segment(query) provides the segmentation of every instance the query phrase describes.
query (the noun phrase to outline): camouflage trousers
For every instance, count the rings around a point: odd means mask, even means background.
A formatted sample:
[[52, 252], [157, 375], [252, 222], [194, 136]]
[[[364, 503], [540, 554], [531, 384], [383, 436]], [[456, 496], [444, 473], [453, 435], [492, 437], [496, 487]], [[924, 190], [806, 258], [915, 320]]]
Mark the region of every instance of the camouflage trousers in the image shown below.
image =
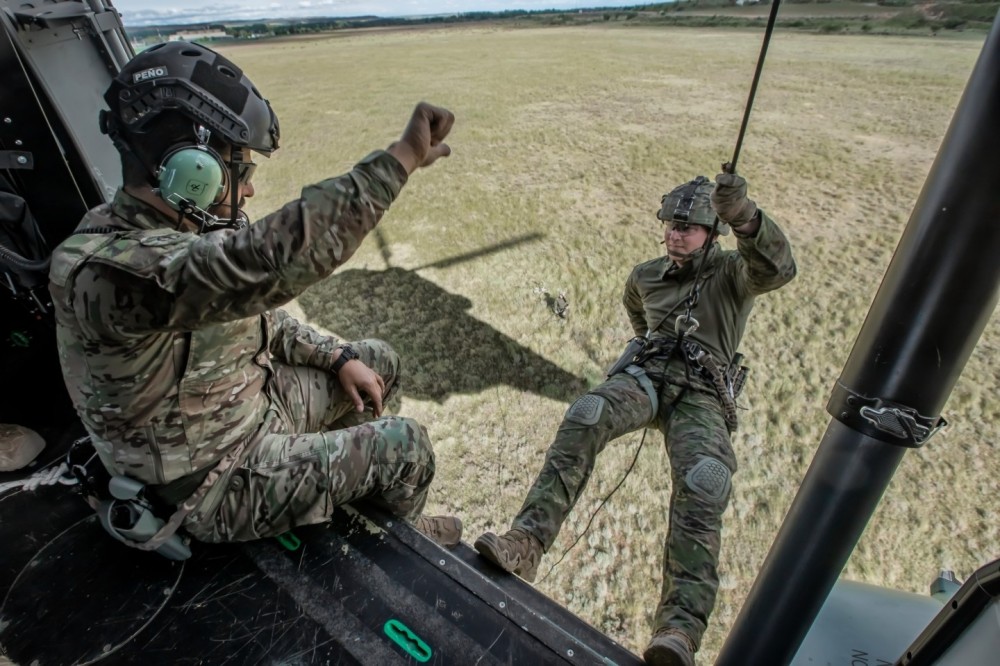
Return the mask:
[[[336, 506], [360, 500], [371, 501], [404, 518], [413, 518], [421, 513], [434, 472], [434, 458], [427, 430], [412, 419], [397, 417], [374, 418], [370, 406], [359, 414], [334, 373], [322, 369], [274, 363], [275, 376], [269, 384], [273, 406], [244, 459], [225, 472], [185, 523], [185, 528], [197, 539], [210, 542], [241, 541], [279, 535], [296, 526], [328, 521]], [[386, 343], [375, 339], [351, 343], [362, 361], [385, 379], [386, 391], [383, 404], [391, 400], [398, 391], [399, 357]]]
[[718, 565], [723, 514], [730, 498], [731, 478], [737, 466], [722, 408], [716, 396], [692, 389], [685, 390], [679, 401], [673, 404], [683, 389], [676, 385], [660, 381], [658, 414], [653, 414], [650, 396], [634, 376], [624, 373], [614, 375], [570, 406], [548, 451], [543, 466], [512, 525], [537, 535], [546, 551], [553, 545], [561, 526], [587, 485], [598, 455], [612, 439], [654, 424], [663, 433], [671, 468], [671, 491], [668, 526], [664, 552], [661, 598], [654, 616], [654, 631], [668, 627], [680, 629], [699, 646], [715, 602], [719, 582]]

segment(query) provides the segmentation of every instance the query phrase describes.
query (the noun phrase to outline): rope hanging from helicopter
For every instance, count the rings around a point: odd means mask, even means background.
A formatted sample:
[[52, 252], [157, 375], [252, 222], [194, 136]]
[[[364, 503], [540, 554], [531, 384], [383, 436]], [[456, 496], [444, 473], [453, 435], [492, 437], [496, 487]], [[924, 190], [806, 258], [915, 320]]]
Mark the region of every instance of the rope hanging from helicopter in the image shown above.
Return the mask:
[[[719, 219], [715, 214], [712, 227], [702, 247], [703, 251], [698, 263], [698, 267], [691, 290], [686, 298], [661, 318], [657, 325], [649, 329], [650, 333], [657, 330], [681, 306], [685, 306], [684, 314], [678, 315], [675, 324], [676, 341], [674, 349], [679, 349], [683, 338], [697, 329], [699, 324], [691, 314], [698, 301], [707, 251], [718, 231]], [[722, 172], [729, 174], [735, 174], [750, 116], [776, 20], [781, 0], [772, 0], [770, 11], [747, 101], [745, 105], [741, 124], [731, 160], [722, 165]], [[539, 581], [543, 582], [588, 532], [596, 516], [623, 484], [635, 466], [644, 444], [647, 430], [644, 426], [642, 436], [633, 458], [620, 481], [616, 485], [602, 500], [591, 515], [584, 528]], [[661, 373], [665, 373], [670, 357], [664, 357]], [[684, 396], [683, 390], [674, 401], [674, 405]], [[685, 371], [688, 372], [689, 366], [685, 362]]]
[[[780, 0], [773, 0], [753, 79], [751, 85], [733, 155], [732, 160], [722, 165], [723, 173], [735, 174], [737, 165], [759, 82], [776, 19], [778, 9], [780, 4]], [[684, 320], [691, 320], [691, 312], [698, 299], [700, 287], [700, 280], [705, 262], [705, 253], [699, 262], [699, 267], [689, 296], [687, 300], [687, 309], [684, 316]], [[714, 219], [713, 226], [703, 248], [707, 250], [712, 238], [718, 230], [719, 219], [717, 214]]]

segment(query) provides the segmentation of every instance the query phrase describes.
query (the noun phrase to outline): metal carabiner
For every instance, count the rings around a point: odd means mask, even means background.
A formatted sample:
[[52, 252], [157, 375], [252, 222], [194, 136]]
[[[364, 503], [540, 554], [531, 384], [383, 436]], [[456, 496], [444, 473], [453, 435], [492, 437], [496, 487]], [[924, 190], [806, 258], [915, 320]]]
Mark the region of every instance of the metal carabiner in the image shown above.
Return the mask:
[[[689, 335], [698, 329], [700, 325], [699, 322], [688, 314], [679, 315], [675, 321], [675, 334], [679, 337], [683, 335]], [[682, 333], [681, 329], [683, 324], [688, 326], [687, 330]]]

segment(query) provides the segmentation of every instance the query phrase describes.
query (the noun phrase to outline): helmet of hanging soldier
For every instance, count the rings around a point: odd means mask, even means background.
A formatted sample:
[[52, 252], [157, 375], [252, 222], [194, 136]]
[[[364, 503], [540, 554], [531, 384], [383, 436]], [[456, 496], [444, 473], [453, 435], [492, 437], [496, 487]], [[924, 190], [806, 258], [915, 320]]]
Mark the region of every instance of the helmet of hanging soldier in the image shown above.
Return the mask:
[[[710, 197], [715, 185], [707, 177], [700, 175], [694, 179], [673, 189], [661, 198], [661, 207], [657, 214], [657, 218], [665, 223], [676, 222], [699, 225], [711, 230], [716, 221], [716, 215], [711, 205]], [[729, 235], [729, 226], [719, 220], [716, 230], [720, 235]]]
[[177, 145], [195, 146], [210, 142], [216, 149], [226, 145], [241, 149], [248, 149], [267, 156], [277, 149], [280, 135], [278, 121], [269, 103], [237, 65], [209, 48], [193, 43], [176, 41], [159, 44], [143, 51], [126, 64], [113, 80], [104, 97], [110, 110], [102, 112], [101, 129], [110, 136], [121, 154], [137, 159], [151, 177], [151, 183], [156, 184], [157, 173], [166, 155]]

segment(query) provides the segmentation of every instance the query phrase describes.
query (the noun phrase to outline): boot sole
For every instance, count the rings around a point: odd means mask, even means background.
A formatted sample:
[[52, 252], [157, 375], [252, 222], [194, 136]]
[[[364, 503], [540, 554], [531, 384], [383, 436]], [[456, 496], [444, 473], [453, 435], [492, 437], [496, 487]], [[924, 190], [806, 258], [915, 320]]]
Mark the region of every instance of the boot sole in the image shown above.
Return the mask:
[[694, 666], [693, 658], [686, 658], [678, 654], [676, 651], [665, 646], [652, 646], [643, 651], [643, 660], [647, 665], [654, 666]]

